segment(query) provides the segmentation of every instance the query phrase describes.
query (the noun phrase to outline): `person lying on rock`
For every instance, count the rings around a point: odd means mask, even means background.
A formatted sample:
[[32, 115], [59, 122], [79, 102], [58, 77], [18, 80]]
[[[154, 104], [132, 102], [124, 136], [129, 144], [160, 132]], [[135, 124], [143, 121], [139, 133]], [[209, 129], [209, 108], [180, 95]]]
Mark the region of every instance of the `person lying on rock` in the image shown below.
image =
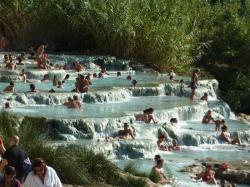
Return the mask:
[[142, 121], [146, 123], [150, 123], [152, 120], [155, 124], [156, 122], [153, 115], [154, 109], [152, 108], [147, 108], [149, 109], [145, 109], [143, 112], [143, 114], [141, 114], [135, 115], [136, 121]]
[[171, 183], [169, 179], [165, 176], [163, 167], [164, 161], [163, 159], [159, 159], [156, 164], [152, 169], [150, 175], [155, 175], [155, 174], [159, 176], [160, 180], [159, 179], [159, 183], [163, 185], [165, 184], [169, 184]]
[[202, 122], [203, 124], [207, 124], [211, 122], [211, 121], [215, 122], [214, 118], [212, 116], [212, 111], [210, 110], [209, 109], [204, 117], [203, 116]]
[[198, 174], [194, 177], [190, 177], [196, 180], [198, 180], [202, 179], [202, 181], [203, 181], [210, 184], [217, 184], [217, 182], [215, 178], [215, 171], [213, 169], [212, 165], [208, 164], [206, 167], [205, 171], [203, 171], [199, 174]]
[[226, 125], [223, 125], [221, 129], [221, 133], [220, 137], [221, 139], [224, 143], [233, 144], [237, 144], [241, 145], [241, 142], [239, 138], [232, 139], [230, 136], [230, 134], [231, 133], [227, 132], [228, 128]]

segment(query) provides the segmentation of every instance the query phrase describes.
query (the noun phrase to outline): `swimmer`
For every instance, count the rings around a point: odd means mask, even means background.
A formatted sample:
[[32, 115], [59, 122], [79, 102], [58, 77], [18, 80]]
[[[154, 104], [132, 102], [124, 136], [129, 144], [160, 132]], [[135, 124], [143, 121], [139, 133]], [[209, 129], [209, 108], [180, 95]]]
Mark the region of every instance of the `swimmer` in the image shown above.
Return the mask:
[[2, 91], [6, 92], [10, 92], [13, 93], [14, 91], [14, 86], [15, 86], [13, 81], [10, 81], [9, 85]]
[[201, 100], [208, 101], [208, 95], [209, 94], [205, 93], [204, 94], [201, 98]]
[[239, 138], [231, 139], [230, 134], [231, 133], [227, 132], [228, 128], [225, 124], [223, 127], [222, 125], [221, 131], [222, 131], [220, 136], [221, 140], [225, 143], [232, 144], [236, 144], [241, 145], [241, 142]]
[[216, 122], [215, 121], [212, 116], [212, 111], [210, 110], [208, 110], [207, 114], [203, 117], [202, 122], [203, 124], [207, 124], [211, 122], [210, 121]]
[[44, 78], [40, 81], [43, 82], [49, 82], [49, 76], [50, 75], [46, 74], [42, 77]]

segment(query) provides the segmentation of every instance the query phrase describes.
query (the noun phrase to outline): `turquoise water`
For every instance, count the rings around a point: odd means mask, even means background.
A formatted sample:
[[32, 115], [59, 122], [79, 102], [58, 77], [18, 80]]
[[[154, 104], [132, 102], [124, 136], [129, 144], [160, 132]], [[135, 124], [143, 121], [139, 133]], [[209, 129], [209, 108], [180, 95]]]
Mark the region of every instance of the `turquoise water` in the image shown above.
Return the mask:
[[[60, 141], [56, 140], [48, 143], [53, 144], [66, 144], [71, 143], [89, 147], [95, 151], [100, 152], [104, 154], [122, 168], [127, 164], [131, 162], [135, 162], [139, 170], [149, 172], [154, 164], [152, 160], [155, 154], [159, 154], [165, 159], [165, 169], [169, 175], [175, 177], [180, 187], [190, 187], [206, 186], [206, 183], [196, 183], [192, 181], [187, 173], [180, 173], [179, 170], [186, 166], [194, 163], [198, 160], [210, 157], [216, 159], [225, 161], [246, 160], [250, 162], [250, 149], [248, 143], [250, 142], [250, 124], [239, 121], [234, 119], [230, 119], [230, 108], [218, 101], [216, 97], [211, 95], [208, 105], [198, 99], [194, 102], [190, 102], [187, 92], [186, 97], [164, 96], [165, 93], [164, 84], [169, 83], [169, 74], [156, 75], [153, 71], [137, 72], [131, 70], [123, 71], [121, 77], [116, 76], [116, 71], [109, 71], [110, 75], [105, 75], [104, 79], [93, 78], [91, 87], [87, 96], [91, 99], [86, 101], [83, 94], [78, 96], [83, 101], [81, 110], [75, 109], [69, 109], [61, 105], [67, 97], [74, 94], [70, 92], [74, 87], [75, 79], [78, 75], [72, 71], [61, 71], [38, 70], [32, 65], [27, 65], [23, 66], [19, 66], [15, 72], [0, 68], [1, 76], [11, 74], [17, 77], [23, 67], [33, 76], [32, 80], [35, 84], [39, 92], [36, 97], [32, 97], [32, 94], [19, 94], [29, 91], [29, 83], [15, 81], [15, 93], [12, 98], [10, 94], [0, 92], [1, 105], [8, 100], [11, 104], [10, 112], [23, 116], [42, 117], [59, 120], [57, 131], [66, 137], [71, 137], [65, 141]], [[207, 140], [211, 137], [215, 139], [220, 133], [215, 131], [215, 125], [211, 124], [205, 125], [201, 123], [202, 116], [206, 113], [208, 109], [214, 110], [215, 115], [225, 118], [226, 124], [228, 125], [230, 133], [236, 132], [241, 134], [245, 144], [247, 144], [245, 148], [229, 145], [224, 145]], [[164, 122], [168, 122], [171, 117], [177, 117], [179, 122], [176, 128], [169, 124], [167, 125], [177, 137], [178, 141], [182, 142], [182, 151], [176, 152], [166, 152], [158, 151], [156, 144], [159, 129]], [[105, 142], [104, 141], [98, 142], [97, 138], [112, 134], [120, 129], [125, 119], [128, 122], [132, 122], [131, 126], [135, 129], [136, 136], [135, 140], [127, 141]], [[67, 63], [69, 65], [78, 60], [86, 64], [93, 63], [96, 57], [83, 56], [77, 55], [49, 55], [53, 64], [62, 64]], [[56, 73], [63, 77], [67, 74], [70, 74], [70, 78], [61, 89], [53, 87], [52, 82], [46, 83], [39, 82], [43, 75], [49, 72], [51, 77]], [[147, 124], [140, 122], [135, 122], [133, 116], [150, 107], [156, 109], [154, 114], [159, 124]], [[77, 138], [77, 134], [86, 133], [83, 128], [78, 128], [78, 121], [86, 120], [89, 128], [93, 134], [93, 139], [89, 140]], [[133, 97], [131, 81], [125, 79], [129, 74], [138, 81], [137, 89], [144, 89], [145, 92], [140, 95]], [[215, 88], [211, 84], [198, 87], [197, 92], [202, 93], [206, 91], [216, 92]], [[82, 74], [93, 73], [98, 73], [98, 68], [89, 68]], [[17, 96], [23, 96], [29, 102], [22, 102], [14, 97]], [[184, 141], [199, 142], [196, 146], [183, 146], [189, 144]], [[2, 90], [10, 83], [0, 82], [0, 90]], [[190, 82], [189, 77], [177, 76], [178, 80], [183, 79]], [[121, 61], [116, 61], [114, 57], [110, 59], [119, 67]], [[152, 94], [152, 89], [157, 87], [158, 94]], [[46, 102], [52, 97], [59, 102]], [[47, 93], [51, 88], [55, 89], [57, 93]], [[168, 85], [173, 89], [178, 82]], [[189, 139], [183, 139], [182, 134], [188, 135]], [[0, 54], [0, 62], [3, 55]], [[34, 98], [39, 102], [33, 102]], [[238, 186], [245, 187], [243, 184]]]
[[[106, 118], [119, 117], [131, 115], [135, 113], [142, 113], [143, 110], [150, 107], [154, 108], [156, 110], [163, 110], [170, 109], [176, 107], [185, 106], [190, 105], [190, 101], [186, 98], [182, 98], [166, 96], [156, 97], [158, 96], [149, 96], [145, 97], [131, 97], [128, 101], [124, 102], [102, 103], [83, 103], [81, 110], [75, 109], [69, 109], [66, 107], [61, 105], [57, 106], [52, 105], [52, 106], [43, 105], [37, 106], [32, 106], [16, 107], [9, 110], [15, 113], [30, 116], [37, 116], [51, 118], [75, 119], [84, 118]], [[192, 103], [193, 105], [196, 103]]]

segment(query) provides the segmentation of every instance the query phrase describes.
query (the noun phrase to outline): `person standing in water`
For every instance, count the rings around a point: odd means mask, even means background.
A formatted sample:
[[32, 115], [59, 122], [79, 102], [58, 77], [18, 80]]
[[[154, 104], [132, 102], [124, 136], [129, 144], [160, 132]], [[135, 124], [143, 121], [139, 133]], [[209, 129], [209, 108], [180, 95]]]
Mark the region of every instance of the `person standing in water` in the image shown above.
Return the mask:
[[195, 96], [195, 90], [197, 89], [198, 85], [198, 75], [200, 71], [201, 70], [197, 69], [193, 71], [191, 77], [191, 83], [190, 88], [191, 86], [191, 91], [190, 100], [193, 101]]

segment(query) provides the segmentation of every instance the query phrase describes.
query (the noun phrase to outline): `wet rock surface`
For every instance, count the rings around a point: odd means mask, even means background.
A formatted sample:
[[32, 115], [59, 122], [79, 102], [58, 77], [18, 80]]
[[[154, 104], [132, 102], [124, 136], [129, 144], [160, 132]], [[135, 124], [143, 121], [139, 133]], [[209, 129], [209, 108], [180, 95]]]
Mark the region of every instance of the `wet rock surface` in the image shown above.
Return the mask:
[[184, 167], [180, 172], [187, 172], [192, 174], [197, 175], [204, 171], [207, 165], [211, 165], [213, 166], [216, 173], [216, 179], [224, 179], [230, 182], [242, 184], [250, 184], [250, 164], [248, 161], [244, 160], [237, 160], [229, 162], [227, 163], [231, 165], [231, 167], [230, 168], [224, 171], [222, 171], [221, 166], [224, 162], [225, 161], [221, 161], [209, 158], [205, 160], [200, 160], [195, 163], [195, 164]]

